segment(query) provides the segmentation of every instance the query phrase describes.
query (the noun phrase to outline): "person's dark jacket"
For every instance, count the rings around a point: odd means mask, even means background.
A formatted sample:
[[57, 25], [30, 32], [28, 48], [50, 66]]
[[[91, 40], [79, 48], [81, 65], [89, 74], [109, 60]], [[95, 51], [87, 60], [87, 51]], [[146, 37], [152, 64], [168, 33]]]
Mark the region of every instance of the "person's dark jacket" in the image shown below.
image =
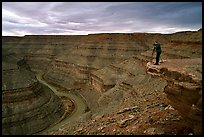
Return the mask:
[[156, 49], [156, 53], [161, 53], [161, 47], [159, 43], [155, 44], [155, 47], [154, 48]]

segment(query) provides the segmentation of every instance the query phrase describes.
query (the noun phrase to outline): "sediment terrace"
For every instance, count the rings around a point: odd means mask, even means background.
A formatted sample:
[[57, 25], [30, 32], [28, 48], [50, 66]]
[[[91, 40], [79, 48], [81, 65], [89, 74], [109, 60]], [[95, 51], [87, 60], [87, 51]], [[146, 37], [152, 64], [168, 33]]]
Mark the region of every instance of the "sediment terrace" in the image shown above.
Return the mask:
[[[189, 109], [182, 110], [174, 104], [171, 97], [169, 96], [168, 91], [176, 89], [168, 82], [171, 81], [188, 82], [193, 83], [194, 78], [179, 71], [173, 71], [173, 73], [169, 71], [173, 65], [176, 59], [181, 59], [181, 62], [185, 61], [194, 60], [199, 61], [197, 70], [191, 70], [196, 73], [196, 78], [199, 78], [196, 84], [202, 82], [200, 62], [202, 45], [201, 30], [194, 32], [185, 32], [165, 35], [159, 34], [134, 33], [132, 34], [97, 34], [82, 36], [35, 36], [13, 37], [3, 37], [3, 50], [10, 55], [14, 55], [21, 61], [21, 65], [26, 64], [24, 67], [30, 68], [29, 72], [37, 70], [41, 71], [43, 80], [50, 84], [55, 85], [59, 92], [75, 94], [85, 101], [89, 108], [86, 113], [79, 118], [89, 122], [90, 119], [95, 119], [95, 116], [110, 114], [126, 108], [130, 108], [136, 106], [140, 106], [141, 113], [133, 112], [139, 116], [146, 111], [147, 106], [141, 106], [148, 104], [148, 101], [161, 105], [161, 100], [157, 101], [158, 97], [166, 100], [162, 93], [166, 93], [170, 103], [177, 110], [171, 110], [172, 116], [178, 110], [185, 119], [193, 118], [194, 114], [187, 116], [185, 114]], [[162, 54], [161, 59], [162, 63], [158, 66], [166, 65], [166, 68], [162, 68], [161, 70], [155, 69], [155, 66], [148, 62], [154, 61], [151, 56], [152, 44], [156, 40], [162, 44]], [[202, 86], [196, 89], [196, 95], [192, 94], [194, 102], [188, 103], [185, 97], [177, 99], [183, 101], [183, 104], [188, 106], [196, 103], [202, 96], [197, 90], [201, 91]], [[195, 134], [200, 134], [200, 116], [197, 120], [198, 125], [193, 126], [187, 125], [193, 129]], [[4, 79], [8, 86], [12, 86], [18, 79], [14, 79], [8, 83], [9, 80]], [[67, 131], [78, 124], [77, 119], [71, 125], [67, 125]], [[71, 131], [66, 134], [87, 134], [81, 130], [79, 132]], [[202, 111], [202, 105], [198, 103], [199, 109], [199, 115]], [[179, 90], [187, 93], [183, 85]], [[5, 66], [10, 67], [9, 63], [1, 63]], [[142, 131], [136, 131], [131, 133], [139, 134]], [[155, 111], [157, 115], [163, 112]], [[62, 133], [59, 124], [59, 134]], [[171, 134], [172, 131], [165, 131], [166, 133]], [[160, 77], [151, 76], [156, 74]], [[190, 64], [188, 68], [193, 68]], [[58, 110], [63, 111], [62, 107]], [[23, 80], [18, 82], [23, 83], [24, 79]], [[107, 134], [113, 132], [107, 131]], [[146, 64], [151, 66], [148, 68]], [[7, 86], [1, 88], [6, 89]], [[184, 67], [181, 64], [180, 68]], [[113, 117], [118, 115], [116, 113]], [[142, 130], [146, 128], [139, 128]], [[187, 70], [181, 70], [186, 72]], [[96, 133], [94, 130], [92, 133]], [[173, 85], [176, 86], [175, 82]], [[195, 87], [190, 84], [190, 86]]]

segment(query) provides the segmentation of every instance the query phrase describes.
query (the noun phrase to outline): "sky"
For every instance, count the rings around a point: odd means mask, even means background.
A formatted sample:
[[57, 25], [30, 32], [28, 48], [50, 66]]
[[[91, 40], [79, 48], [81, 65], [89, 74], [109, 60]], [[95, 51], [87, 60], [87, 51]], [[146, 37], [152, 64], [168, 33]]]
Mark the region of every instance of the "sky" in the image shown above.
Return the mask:
[[202, 2], [2, 2], [2, 36], [13, 36], [36, 35], [83, 35], [99, 33], [133, 33], [137, 32], [158, 33], [166, 34], [173, 33], [180, 31], [195, 31], [202, 28]]

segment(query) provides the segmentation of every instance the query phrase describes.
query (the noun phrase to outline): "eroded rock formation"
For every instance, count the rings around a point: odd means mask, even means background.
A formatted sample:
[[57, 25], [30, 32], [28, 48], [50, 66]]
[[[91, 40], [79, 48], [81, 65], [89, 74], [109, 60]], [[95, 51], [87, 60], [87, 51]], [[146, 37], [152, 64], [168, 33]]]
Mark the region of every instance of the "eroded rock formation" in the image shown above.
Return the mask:
[[[48, 122], [41, 124], [39, 131], [46, 127], [61, 116], [63, 112], [62, 106], [60, 102], [52, 92], [44, 92], [46, 89], [36, 80], [34, 75], [30, 71], [40, 70], [43, 74], [43, 79], [59, 88], [61, 92], [71, 92], [82, 97], [87, 104], [90, 110], [86, 115], [93, 118], [99, 114], [107, 115], [116, 112], [125, 108], [138, 108], [124, 113], [128, 113], [127, 118], [123, 115], [119, 118], [122, 123], [118, 122], [120, 130], [114, 128], [113, 132], [108, 129], [106, 134], [114, 133], [119, 133], [125, 128], [131, 128], [130, 124], [134, 125], [131, 132], [137, 134], [141, 133], [146, 134], [175, 134], [173, 130], [178, 127], [169, 128], [174, 119], [179, 119], [177, 125], [181, 119], [176, 110], [180, 112], [181, 116], [189, 122], [188, 128], [192, 126], [194, 134], [201, 134], [202, 124], [201, 125], [202, 103], [202, 76], [201, 78], [202, 70], [201, 53], [202, 45], [201, 30], [194, 32], [184, 32], [172, 34], [149, 34], [145, 33], [121, 34], [94, 34], [83, 36], [39, 36], [9, 37], [3, 37], [3, 49], [11, 56], [15, 55], [21, 62], [17, 63], [27, 70], [17, 66], [13, 63], [2, 62], [3, 66], [8, 68], [12, 67], [12, 70], [3, 70], [5, 82], [2, 86], [5, 104], [13, 104], [15, 111], [21, 111], [18, 101], [20, 97], [25, 100], [29, 98], [33, 98], [34, 103], [41, 98], [45, 97], [44, 102], [54, 103], [56, 113], [51, 123], [48, 119], [51, 117], [50, 111], [55, 112], [53, 108], [46, 112], [40, 109], [44, 106], [42, 101], [37, 107], [38, 113], [41, 113]], [[162, 46], [161, 64], [157, 67], [151, 63], [145, 63], [154, 61], [151, 55], [152, 48], [152, 44], [155, 40], [160, 42]], [[96, 132], [94, 126], [99, 126], [92, 121], [93, 128], [90, 129], [90, 133], [94, 134], [100, 132], [104, 134], [106, 127], [99, 127]], [[19, 90], [25, 88], [24, 92], [6, 92], [8, 87], [18, 86]], [[88, 131], [80, 127], [80, 130], [72, 131], [71, 134], [88, 134]], [[22, 79], [19, 79], [20, 84], [12, 82], [18, 80], [14, 78], [9, 80], [8, 78], [13, 77], [15, 72], [19, 76], [23, 75]], [[14, 129], [10, 129], [4, 124], [6, 134], [18, 134]], [[165, 120], [170, 114], [176, 117], [168, 124]], [[65, 130], [59, 129], [59, 133], [63, 133], [68, 134], [68, 130], [71, 125]], [[14, 112], [8, 110], [4, 107], [5, 113], [10, 115]], [[134, 119], [129, 120], [129, 113], [135, 114]], [[17, 102], [12, 103], [11, 99], [17, 98]], [[165, 92], [170, 103], [166, 103]], [[26, 81], [32, 85], [22, 85]], [[55, 103], [49, 100], [49, 98], [54, 99]], [[161, 124], [166, 129], [160, 129]], [[118, 117], [118, 115], [113, 114], [113, 117]], [[124, 131], [124, 133], [130, 133], [130, 131]], [[123, 119], [127, 120], [124, 125]], [[149, 116], [148, 110], [152, 114]], [[101, 125], [104, 121], [99, 121]], [[26, 73], [29, 73], [29, 79]], [[153, 74], [160, 77], [152, 76]], [[90, 127], [88, 123], [87, 129]], [[110, 118], [107, 119], [110, 123]], [[180, 130], [175, 133], [180, 133]], [[78, 126], [76, 121], [76, 128]], [[21, 134], [28, 134], [24, 132]], [[11, 58], [7, 56], [7, 59]]]
[[161, 76], [162, 77], [168, 81], [168, 85], [165, 87], [164, 91], [167, 95], [167, 97], [170, 101], [170, 104], [181, 113], [181, 114], [189, 123], [189, 125], [191, 125], [193, 129], [195, 134], [202, 134], [202, 73], [200, 72], [200, 68], [202, 64], [202, 60], [200, 58], [198, 59], [181, 59], [167, 60], [166, 62], [162, 63], [159, 65], [152, 65], [152, 63], [151, 62], [147, 63], [147, 72], [153, 75]]
[[57, 96], [47, 87], [39, 83], [34, 74], [27, 68], [24, 66], [27, 66], [24, 61], [16, 62], [19, 61], [12, 56], [6, 56], [2, 62], [3, 66], [2, 75], [2, 116], [2, 135], [27, 135], [36, 133], [48, 127], [52, 124], [56, 122], [64, 113], [64, 107], [58, 96]]

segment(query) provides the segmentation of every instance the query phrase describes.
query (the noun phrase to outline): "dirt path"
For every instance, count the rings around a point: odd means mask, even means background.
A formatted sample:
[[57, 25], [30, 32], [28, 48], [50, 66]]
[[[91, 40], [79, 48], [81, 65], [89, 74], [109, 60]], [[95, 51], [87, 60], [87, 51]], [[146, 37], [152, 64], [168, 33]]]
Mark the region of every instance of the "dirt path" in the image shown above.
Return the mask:
[[47, 81], [42, 80], [41, 73], [39, 74], [37, 74], [36, 77], [39, 81], [41, 83], [47, 86], [58, 96], [64, 96], [69, 98], [74, 102], [75, 108], [75, 109], [70, 116], [67, 117], [60, 122], [51, 126], [45, 130], [39, 133], [40, 134], [47, 134], [47, 132], [49, 132], [53, 130], [56, 130], [75, 120], [81, 115], [84, 113], [87, 107], [86, 105], [81, 98], [75, 95], [70, 93], [66, 93], [60, 92], [55, 89], [55, 87], [54, 87], [46, 82]]

